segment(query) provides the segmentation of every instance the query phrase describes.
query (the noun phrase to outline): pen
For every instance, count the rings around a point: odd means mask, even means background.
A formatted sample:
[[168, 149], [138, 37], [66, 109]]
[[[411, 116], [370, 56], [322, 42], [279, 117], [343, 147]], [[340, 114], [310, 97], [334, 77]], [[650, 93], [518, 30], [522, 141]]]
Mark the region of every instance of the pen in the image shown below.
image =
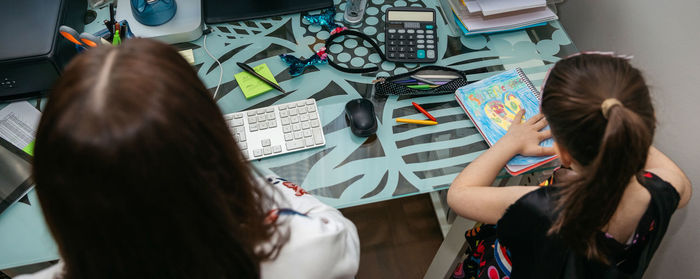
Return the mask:
[[104, 23], [110, 34], [111, 35], [113, 35], [114, 31], [113, 33], [113, 26], [110, 22], [109, 20], [104, 20]]
[[279, 91], [285, 94], [286, 94], [286, 90], [285, 92], [280, 86], [269, 80], [264, 77], [256, 72], [253, 68], [246, 64], [237, 61], [237, 65], [243, 69], [245, 71], [251, 74], [274, 88]]
[[[114, 3], [110, 3], [109, 6], [109, 13], [110, 17], [109, 21], [110, 25], [114, 25], [115, 23], [115, 18]], [[112, 33], [115, 33], [113, 32], [117, 30], [113, 30]]]
[[125, 38], [125, 40], [128, 36], [127, 24], [121, 24], [121, 28], [120, 31], [121, 37]]
[[431, 120], [436, 122], [437, 121], [436, 118], [429, 113], [423, 108], [418, 104], [414, 102], [412, 102], [412, 104], [415, 108], [426, 116]]
[[401, 118], [395, 118], [396, 122], [413, 124], [430, 125], [435, 125], [439, 123], [435, 121], [423, 120], [407, 119]]
[[433, 85], [437, 85], [437, 84], [430, 80], [418, 77], [414, 75], [413, 75], [410, 77], [418, 81]]

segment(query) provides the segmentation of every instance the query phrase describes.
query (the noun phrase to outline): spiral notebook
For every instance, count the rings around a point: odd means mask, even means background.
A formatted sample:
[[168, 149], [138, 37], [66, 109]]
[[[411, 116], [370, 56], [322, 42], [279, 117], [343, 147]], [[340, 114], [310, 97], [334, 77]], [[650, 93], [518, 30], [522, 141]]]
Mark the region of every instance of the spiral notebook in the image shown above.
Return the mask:
[[[519, 109], [525, 109], [525, 119], [529, 119], [540, 112], [539, 106], [541, 99], [540, 94], [520, 68], [515, 68], [460, 88], [455, 93], [456, 99], [485, 139], [489, 146], [493, 146], [499, 139], [505, 135]], [[507, 163], [506, 168], [509, 174], [516, 176], [553, 160], [557, 156], [541, 156], [537, 157], [516, 155]], [[540, 145], [550, 147], [554, 144], [551, 138], [540, 143]]]

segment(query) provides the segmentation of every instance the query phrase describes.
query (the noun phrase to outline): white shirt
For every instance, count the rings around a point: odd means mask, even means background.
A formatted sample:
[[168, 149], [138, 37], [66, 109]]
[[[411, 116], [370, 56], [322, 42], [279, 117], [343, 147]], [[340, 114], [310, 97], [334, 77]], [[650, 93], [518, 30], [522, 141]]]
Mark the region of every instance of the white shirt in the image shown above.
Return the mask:
[[[323, 203], [309, 194], [297, 185], [275, 176], [267, 177], [269, 184], [261, 181], [261, 187], [271, 187], [266, 189], [273, 197], [278, 207], [271, 216], [278, 216], [276, 220], [282, 233], [288, 233], [288, 240], [283, 246], [275, 259], [267, 261], [261, 263], [261, 278], [303, 278], [310, 279], [321, 278], [325, 279], [336, 278], [354, 278], [358, 270], [360, 254], [359, 239], [356, 228], [352, 222], [344, 217], [338, 210]], [[63, 269], [63, 262], [59, 263], [36, 273], [18, 276], [14, 279], [43, 279], [58, 278]], [[261, 245], [263, 250], [270, 245]]]
[[287, 227], [290, 233], [288, 241], [284, 245], [276, 259], [261, 263], [261, 278], [354, 278], [358, 270], [360, 254], [359, 239], [356, 228], [352, 222], [344, 217], [338, 210], [323, 203], [306, 192], [299, 186], [280, 178], [269, 176], [268, 180], [276, 189], [280, 190], [278, 195], [273, 195], [276, 202], [280, 207], [284, 208], [285, 204], [296, 213], [282, 212], [278, 220], [279, 224], [285, 224], [280, 228], [283, 232]]

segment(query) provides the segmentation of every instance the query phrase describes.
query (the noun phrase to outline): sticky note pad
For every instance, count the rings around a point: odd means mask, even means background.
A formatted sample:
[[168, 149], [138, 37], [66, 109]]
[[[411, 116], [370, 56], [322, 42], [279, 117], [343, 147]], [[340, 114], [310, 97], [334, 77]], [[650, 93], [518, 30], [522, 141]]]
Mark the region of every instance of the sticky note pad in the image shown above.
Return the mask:
[[194, 54], [192, 49], [186, 49], [188, 50], [183, 50], [178, 52], [190, 65], [194, 65], [195, 63]]
[[[234, 75], [246, 99], [250, 99], [273, 89], [272, 87], [251, 74], [247, 72], [243, 71]], [[278, 84], [270, 70], [266, 64], [262, 64], [253, 68], [257, 73], [276, 84]]]
[[32, 156], [33, 156], [35, 141], [32, 141], [31, 143], [24, 148], [22, 150], [28, 154]]

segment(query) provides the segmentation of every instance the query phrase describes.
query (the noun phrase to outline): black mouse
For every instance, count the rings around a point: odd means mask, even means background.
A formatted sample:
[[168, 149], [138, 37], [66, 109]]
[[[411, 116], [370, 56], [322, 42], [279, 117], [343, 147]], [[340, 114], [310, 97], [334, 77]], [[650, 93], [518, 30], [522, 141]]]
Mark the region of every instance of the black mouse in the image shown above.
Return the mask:
[[374, 134], [378, 128], [374, 107], [372, 102], [363, 98], [359, 99], [355, 99], [348, 102], [345, 107], [345, 114], [350, 126], [352, 133], [360, 137], [367, 137]]

